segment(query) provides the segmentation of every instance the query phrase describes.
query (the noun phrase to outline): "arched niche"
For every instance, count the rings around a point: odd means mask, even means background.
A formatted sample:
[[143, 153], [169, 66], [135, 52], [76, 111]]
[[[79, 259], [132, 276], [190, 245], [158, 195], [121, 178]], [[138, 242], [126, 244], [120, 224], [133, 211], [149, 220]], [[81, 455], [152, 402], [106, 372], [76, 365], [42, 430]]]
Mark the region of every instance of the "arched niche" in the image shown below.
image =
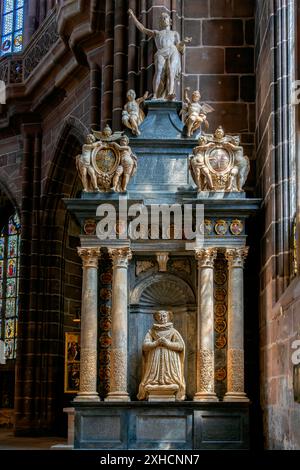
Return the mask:
[[196, 336], [196, 301], [195, 294], [189, 283], [174, 274], [166, 273], [153, 273], [136, 284], [131, 291], [130, 296], [129, 323], [129, 392], [132, 399], [136, 399], [136, 396], [141, 377], [142, 357], [142, 345], [146, 333], [151, 327], [153, 323], [153, 314], [156, 310], [165, 309], [173, 311], [174, 315], [174, 326], [179, 331], [183, 338], [186, 346], [185, 363], [185, 375], [187, 387], [187, 398], [191, 400], [195, 392]]

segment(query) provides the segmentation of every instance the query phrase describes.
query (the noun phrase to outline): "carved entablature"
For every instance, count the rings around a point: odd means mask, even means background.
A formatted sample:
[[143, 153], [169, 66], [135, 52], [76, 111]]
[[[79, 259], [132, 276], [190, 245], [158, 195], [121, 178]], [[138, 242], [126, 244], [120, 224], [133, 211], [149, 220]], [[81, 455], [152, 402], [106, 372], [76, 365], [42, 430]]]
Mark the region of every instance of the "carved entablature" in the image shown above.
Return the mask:
[[207, 134], [200, 137], [198, 144], [193, 150], [193, 155], [190, 156], [190, 171], [199, 191], [224, 192], [241, 192], [245, 184], [250, 168], [249, 158], [243, 154], [243, 147], [240, 146], [240, 140], [238, 136], [231, 136], [225, 135], [223, 128], [219, 127], [213, 135]]

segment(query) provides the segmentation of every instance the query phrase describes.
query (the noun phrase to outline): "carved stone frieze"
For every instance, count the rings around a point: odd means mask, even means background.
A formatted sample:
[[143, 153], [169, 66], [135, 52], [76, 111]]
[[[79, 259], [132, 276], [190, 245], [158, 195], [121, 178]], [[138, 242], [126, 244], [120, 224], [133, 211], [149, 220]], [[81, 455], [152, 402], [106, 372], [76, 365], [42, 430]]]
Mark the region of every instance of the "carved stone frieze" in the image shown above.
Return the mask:
[[136, 263], [136, 274], [138, 277], [141, 273], [146, 272], [154, 267], [155, 265], [154, 261], [150, 260], [137, 260]]
[[190, 263], [188, 259], [174, 259], [176, 260], [171, 260], [170, 265], [170, 266], [173, 270], [178, 271], [184, 272], [190, 274], [191, 270], [191, 268]]

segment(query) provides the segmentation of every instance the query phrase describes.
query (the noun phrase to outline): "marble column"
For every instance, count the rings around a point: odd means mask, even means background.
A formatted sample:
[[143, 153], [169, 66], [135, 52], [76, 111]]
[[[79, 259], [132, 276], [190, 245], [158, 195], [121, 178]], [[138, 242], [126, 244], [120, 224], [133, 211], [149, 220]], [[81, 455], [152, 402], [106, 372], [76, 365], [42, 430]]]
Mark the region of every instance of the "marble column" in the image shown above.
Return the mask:
[[98, 259], [100, 255], [100, 248], [78, 248], [78, 253], [82, 259], [83, 263], [82, 301], [81, 316], [81, 343], [80, 366], [80, 390], [74, 401], [78, 402], [85, 401], [100, 401], [97, 391], [97, 308], [98, 286]]
[[225, 394], [224, 401], [249, 401], [244, 391], [244, 304], [243, 281], [243, 274], [244, 262], [248, 253], [248, 247], [233, 249], [226, 249], [225, 255], [228, 262], [228, 270], [229, 274], [228, 281], [228, 340], [227, 363], [227, 393]]
[[110, 363], [111, 372], [110, 375], [110, 391], [105, 401], [130, 401], [129, 395], [127, 391], [127, 365], [128, 343], [128, 320], [127, 316], [128, 296], [128, 263], [132, 256], [131, 250], [126, 247], [124, 248], [115, 248], [109, 249], [109, 253], [112, 259], [113, 263], [112, 303], [112, 345]]
[[214, 261], [217, 255], [217, 248], [208, 248], [206, 249], [196, 249], [195, 252], [196, 259], [198, 260], [198, 287], [197, 310], [197, 369], [196, 373], [197, 383], [197, 390], [193, 401], [219, 401], [214, 390]]

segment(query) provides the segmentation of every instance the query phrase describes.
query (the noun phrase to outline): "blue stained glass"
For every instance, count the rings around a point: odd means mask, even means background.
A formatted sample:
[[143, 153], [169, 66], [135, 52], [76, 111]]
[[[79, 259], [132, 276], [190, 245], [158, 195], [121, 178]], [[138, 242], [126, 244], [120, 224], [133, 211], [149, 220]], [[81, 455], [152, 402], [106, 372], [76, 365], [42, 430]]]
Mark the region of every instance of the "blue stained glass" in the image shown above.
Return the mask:
[[20, 230], [21, 222], [20, 224], [20, 219], [17, 213], [12, 217], [12, 220], [17, 229]]
[[2, 34], [5, 35], [11, 33], [13, 29], [13, 12], [12, 12], [3, 16], [3, 21]]
[[21, 8], [17, 10], [16, 9], [15, 24], [15, 30], [19, 30], [22, 29], [23, 23], [23, 9]]
[[17, 31], [14, 36], [14, 52], [18, 52], [22, 50], [23, 44], [23, 39], [22, 32]]
[[4, 3], [4, 7], [2, 16], [1, 35], [1, 46], [0, 55], [2, 55], [13, 52], [20, 52], [23, 47], [23, 37], [24, 15], [24, 0], [5, 0]]
[[11, 52], [12, 48], [12, 35], [8, 35], [4, 37], [3, 36], [1, 43], [1, 53], [2, 55], [7, 53]]
[[23, 37], [21, 33], [20, 32], [16, 32], [14, 36], [13, 47], [14, 52], [20, 52], [22, 50], [23, 42]]
[[14, 0], [4, 0], [4, 13], [6, 13], [12, 11], [14, 6]]

